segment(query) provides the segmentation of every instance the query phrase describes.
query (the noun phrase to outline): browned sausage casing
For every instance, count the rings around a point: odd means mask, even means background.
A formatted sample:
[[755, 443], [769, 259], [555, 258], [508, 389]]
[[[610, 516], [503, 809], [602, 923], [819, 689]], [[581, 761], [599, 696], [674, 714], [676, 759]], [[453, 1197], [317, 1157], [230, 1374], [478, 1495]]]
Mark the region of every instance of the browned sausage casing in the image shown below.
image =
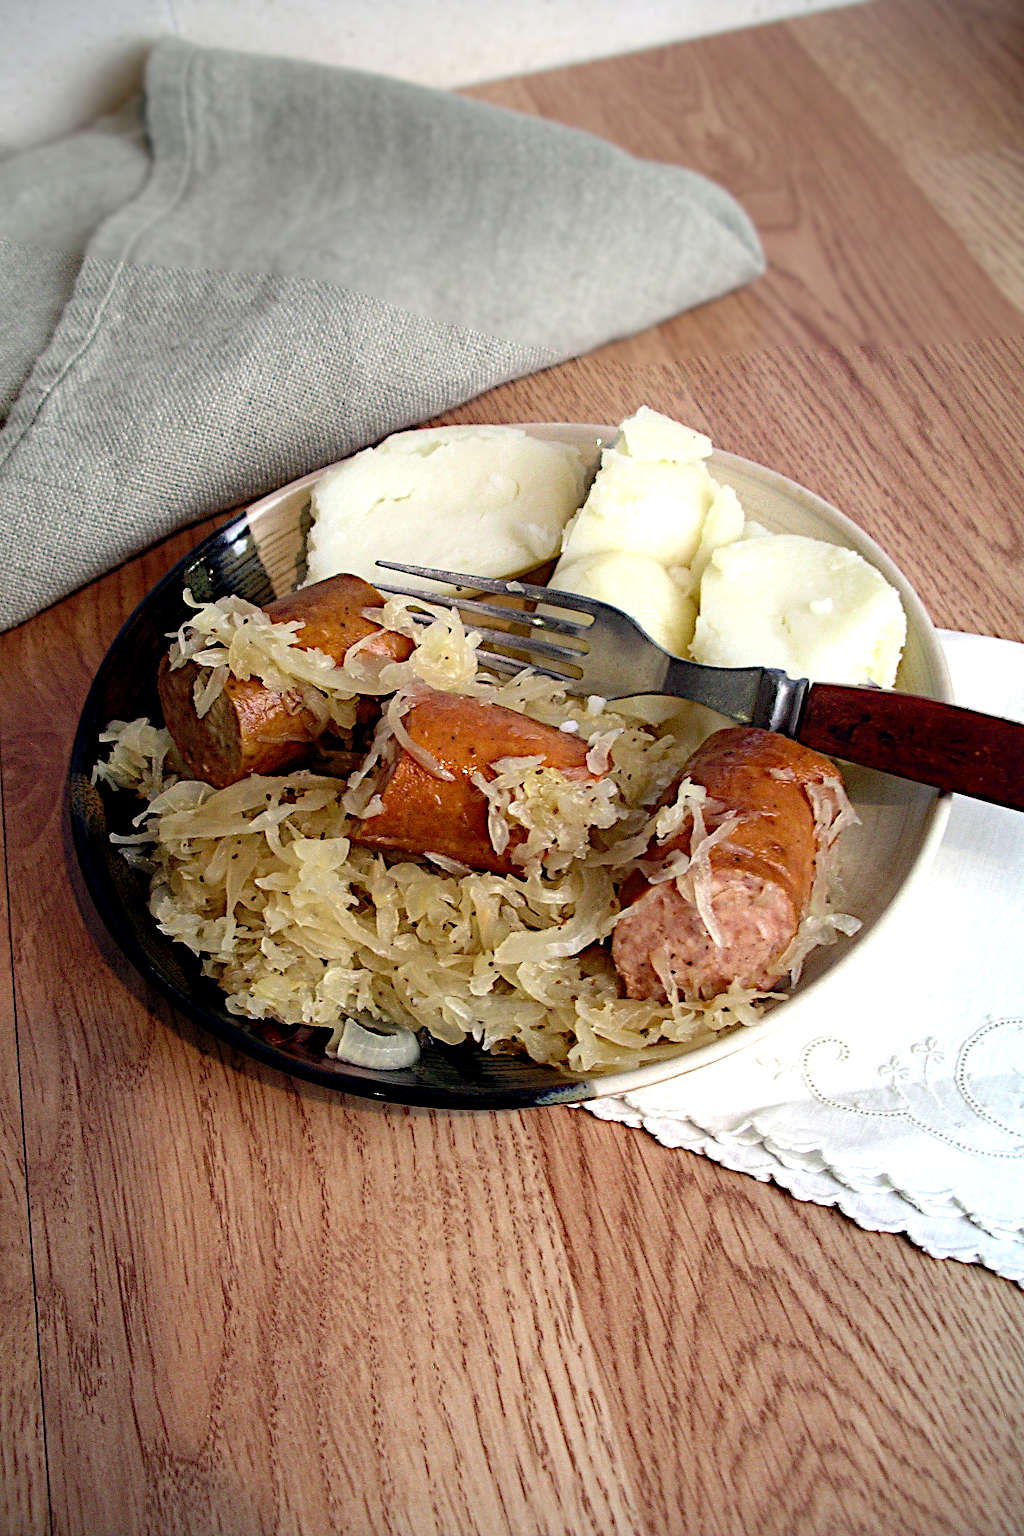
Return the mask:
[[488, 799], [471, 778], [475, 772], [489, 778], [492, 763], [506, 757], [542, 756], [545, 765], [561, 770], [568, 778], [594, 778], [586, 764], [587, 742], [505, 707], [459, 695], [431, 692], [415, 702], [402, 719], [412, 740], [453, 776], [449, 780], [437, 777], [399, 746], [379, 771], [375, 789], [383, 804], [375, 814], [355, 823], [352, 840], [382, 849], [417, 854], [441, 854], [474, 869], [506, 874], [521, 870], [512, 857], [517, 840], [514, 834], [504, 852], [496, 853], [488, 832]]
[[[651, 884], [638, 879], [623, 889], [628, 908], [613, 930], [612, 957], [629, 997], [666, 1001], [666, 990], [651, 960], [656, 955], [684, 998], [712, 998], [734, 981], [750, 988], [769, 989], [781, 978], [780, 961], [808, 908], [818, 851], [814, 813], [805, 786], [812, 783], [842, 787], [839, 771], [829, 759], [781, 735], [743, 726], [722, 729], [708, 738], [688, 762], [683, 775], [706, 788], [709, 802], [703, 815], [710, 832], [732, 811], [744, 818], [726, 840], [710, 849], [712, 908], [724, 942], [716, 946], [694, 904], [679, 892], [674, 880]], [[690, 851], [690, 826], [686, 826], [649, 856], [662, 859], [678, 848]]]
[[[191, 661], [173, 670], [165, 657], [158, 674], [158, 690], [166, 725], [190, 774], [221, 788], [255, 773], [275, 773], [299, 764], [308, 754], [320, 731], [315, 717], [302, 706], [299, 692], [276, 693], [255, 677], [244, 681], [229, 675], [220, 695], [201, 720], [194, 710], [194, 682], [203, 669]], [[384, 599], [369, 583], [355, 576], [342, 573], [269, 603], [264, 610], [275, 622], [301, 621], [303, 625], [297, 644], [303, 649], [319, 649], [340, 664], [352, 645], [370, 635], [377, 637], [366, 649], [394, 660], [405, 660], [412, 648], [411, 639], [386, 631], [362, 615], [364, 609], [383, 606]]]

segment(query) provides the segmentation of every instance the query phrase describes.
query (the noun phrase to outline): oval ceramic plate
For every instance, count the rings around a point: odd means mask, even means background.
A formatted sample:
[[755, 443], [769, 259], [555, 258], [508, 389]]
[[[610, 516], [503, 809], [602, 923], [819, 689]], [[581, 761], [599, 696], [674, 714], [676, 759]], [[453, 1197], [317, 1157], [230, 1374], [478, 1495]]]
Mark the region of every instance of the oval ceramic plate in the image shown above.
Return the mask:
[[[98, 671], [79, 722], [70, 769], [70, 805], [74, 840], [85, 882], [110, 933], [133, 964], [185, 1013], [237, 1049], [284, 1072], [350, 1093], [403, 1103], [464, 1108], [517, 1107], [584, 1100], [641, 1087], [700, 1067], [765, 1039], [820, 1003], [823, 989], [833, 983], [847, 956], [870, 940], [925, 869], [942, 835], [950, 802], [930, 789], [857, 768], [846, 770], [847, 784], [863, 825], [843, 837], [845, 903], [864, 923], [859, 934], [811, 956], [798, 989], [758, 1022], [635, 1071], [575, 1077], [512, 1055], [488, 1055], [471, 1042], [452, 1048], [428, 1040], [415, 1067], [390, 1073], [335, 1062], [323, 1054], [327, 1031], [283, 1027], [273, 1022], [254, 1024], [228, 1013], [215, 983], [203, 977], [195, 957], [160, 933], [148, 911], [145, 882], [110, 841], [111, 831], [126, 831], [139, 805], [132, 797], [97, 789], [90, 777], [101, 750], [99, 736], [111, 719], [160, 718], [155, 683], [159, 658], [186, 614], [183, 589], [206, 601], [233, 592], [260, 604], [294, 589], [303, 580], [311, 485], [326, 471], [318, 471], [255, 503], [202, 543], [161, 580], [122, 627]], [[710, 460], [714, 477], [735, 487], [748, 516], [773, 531], [805, 534], [855, 549], [877, 567], [901, 594], [908, 617], [908, 638], [897, 685], [904, 690], [950, 700], [950, 681], [936, 635], [919, 598], [893, 563], [855, 524], [810, 492], [765, 468], [721, 452]], [[528, 424], [529, 432], [579, 444], [593, 464], [614, 430], [590, 425]]]

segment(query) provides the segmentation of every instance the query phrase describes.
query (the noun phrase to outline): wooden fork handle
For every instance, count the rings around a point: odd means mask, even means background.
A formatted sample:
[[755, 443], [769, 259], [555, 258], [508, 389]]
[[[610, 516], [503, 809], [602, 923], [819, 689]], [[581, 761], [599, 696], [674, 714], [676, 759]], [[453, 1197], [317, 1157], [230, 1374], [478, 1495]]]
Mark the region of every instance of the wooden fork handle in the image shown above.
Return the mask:
[[828, 755], [919, 782], [1024, 811], [1024, 725], [930, 699], [879, 689], [814, 683], [810, 686], [795, 736], [797, 740]]

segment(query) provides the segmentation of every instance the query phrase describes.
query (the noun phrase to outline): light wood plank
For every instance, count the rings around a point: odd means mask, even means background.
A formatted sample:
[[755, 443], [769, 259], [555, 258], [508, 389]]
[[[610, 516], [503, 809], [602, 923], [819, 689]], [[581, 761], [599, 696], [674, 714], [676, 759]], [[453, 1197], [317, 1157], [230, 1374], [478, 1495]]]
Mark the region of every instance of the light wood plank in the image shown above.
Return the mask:
[[[30, 1536], [47, 1531], [48, 1504], [39, 1357], [36, 1326], [33, 1263], [29, 1219], [29, 1198], [24, 1157], [18, 1032], [14, 998], [14, 966], [8, 904], [8, 879], [5, 855], [0, 864], [0, 1127], [0, 1332], [4, 1342], [4, 1368], [0, 1382], [0, 1528]], [[6, 844], [3, 783], [3, 737], [0, 733], [0, 836]]]
[[965, 245], [998, 288], [1021, 310], [1024, 304], [1024, 150], [1003, 147], [939, 160], [928, 156], [915, 156], [908, 169], [952, 227], [956, 229]]
[[[544, 1119], [545, 1162], [570, 1241], [572, 1271], [612, 1393], [622, 1406], [621, 1424], [649, 1534], [677, 1529], [726, 1536], [739, 1532], [898, 1531], [919, 1536], [1014, 1529], [1024, 1491], [1018, 1456], [1024, 1364], [1020, 1293], [994, 1277], [955, 1263], [937, 1264], [900, 1239], [860, 1232], [851, 1244], [845, 1219], [834, 1211], [798, 1204], [780, 1191], [639, 1137], [623, 1146], [620, 1127], [577, 1114]], [[615, 1158], [615, 1179], [607, 1178], [609, 1153]]]
[[[899, 131], [881, 135], [852, 92], [847, 97], [803, 45], [802, 22], [699, 40], [679, 49], [657, 49], [619, 60], [478, 88], [474, 95], [603, 133], [639, 156], [682, 164], [713, 177], [736, 195], [752, 217], [764, 244], [769, 270], [759, 282], [727, 298], [670, 320], [653, 337], [649, 332], [619, 344], [618, 355], [633, 363], [789, 346], [806, 350], [862, 344], [945, 343], [1019, 328], [1020, 313], [981, 268], [965, 265], [962, 241], [906, 171], [897, 146], [916, 135], [916, 97], [908, 91]], [[946, 66], [943, 48], [910, 0], [918, 24], [914, 78]], [[842, 11], [813, 19], [820, 35], [832, 23], [837, 29], [833, 53], [841, 54], [844, 19], [853, 13]], [[871, 7], [874, 46], [884, 52], [890, 13]], [[961, 54], [964, 75], [970, 80], [969, 55]], [[893, 14], [901, 16], [903, 0], [893, 0]]]
[[1020, 51], [1024, 36], [1024, 18], [1017, 0], [932, 0], [925, 6], [918, 0], [875, 0], [857, 13], [851, 10], [805, 18], [788, 28], [847, 102], [908, 165], [924, 153], [936, 158], [957, 157], [1020, 144], [1024, 123], [1024, 102], [1020, 90]]
[[800, 30], [801, 43], [832, 83], [896, 152], [904, 168], [995, 284], [1018, 309], [1024, 308], [1024, 98], [1018, 61], [1024, 40], [1024, 17], [1016, 0], [1001, 0], [969, 6], [937, 0], [929, 12], [927, 29], [921, 26], [919, 9], [911, 3], [888, 4], [883, 12], [870, 5], [863, 16], [844, 15], [840, 27], [811, 18]]

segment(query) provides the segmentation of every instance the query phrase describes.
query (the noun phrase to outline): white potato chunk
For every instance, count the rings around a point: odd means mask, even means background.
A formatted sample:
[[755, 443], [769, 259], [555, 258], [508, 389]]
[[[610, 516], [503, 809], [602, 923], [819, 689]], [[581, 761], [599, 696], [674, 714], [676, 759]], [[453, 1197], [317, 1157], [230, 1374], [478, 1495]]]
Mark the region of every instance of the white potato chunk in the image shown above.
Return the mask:
[[646, 555], [667, 567], [687, 567], [697, 551], [705, 518], [719, 487], [709, 474], [705, 461], [713, 449], [709, 438], [647, 407], [642, 407], [620, 425], [613, 446], [604, 450], [599, 469], [585, 503], [568, 526], [562, 544], [562, 557], [568, 562], [601, 552], [625, 550]]
[[740, 538], [744, 533], [745, 519], [743, 509], [736, 492], [731, 486], [718, 485], [704, 520], [697, 549], [691, 561], [690, 570], [693, 581], [699, 583], [710, 559], [715, 550]]
[[581, 454], [575, 447], [530, 436], [520, 428], [458, 426], [403, 432], [357, 454], [324, 475], [313, 487], [307, 584], [347, 571], [373, 583], [388, 579], [375, 565], [378, 557], [496, 577], [519, 575], [556, 556], [566, 523], [579, 506], [586, 482]]
[[628, 613], [665, 649], [675, 654], [684, 654], [693, 632], [697, 604], [657, 561], [646, 555], [632, 552], [614, 551], [587, 555], [576, 561], [559, 565], [549, 582], [553, 588], [599, 599]]
[[714, 551], [701, 580], [699, 613], [689, 654], [700, 662], [729, 666], [757, 664], [781, 668], [793, 676], [840, 683], [893, 685], [906, 636], [906, 619], [899, 595], [873, 566], [853, 551], [800, 535], [767, 535], [730, 543]]
[[655, 462], [637, 461], [615, 450], [604, 451], [601, 467], [581, 511], [567, 530], [562, 549], [563, 559], [574, 561], [591, 554], [627, 549], [663, 563], [687, 565], [697, 549], [704, 517], [715, 491], [703, 463], [681, 465], [667, 461]]
[[708, 458], [714, 449], [711, 439], [691, 428], [645, 406], [641, 406], [634, 415], [621, 423], [617, 443], [631, 458], [647, 462], [667, 461], [682, 464], [692, 463]]

